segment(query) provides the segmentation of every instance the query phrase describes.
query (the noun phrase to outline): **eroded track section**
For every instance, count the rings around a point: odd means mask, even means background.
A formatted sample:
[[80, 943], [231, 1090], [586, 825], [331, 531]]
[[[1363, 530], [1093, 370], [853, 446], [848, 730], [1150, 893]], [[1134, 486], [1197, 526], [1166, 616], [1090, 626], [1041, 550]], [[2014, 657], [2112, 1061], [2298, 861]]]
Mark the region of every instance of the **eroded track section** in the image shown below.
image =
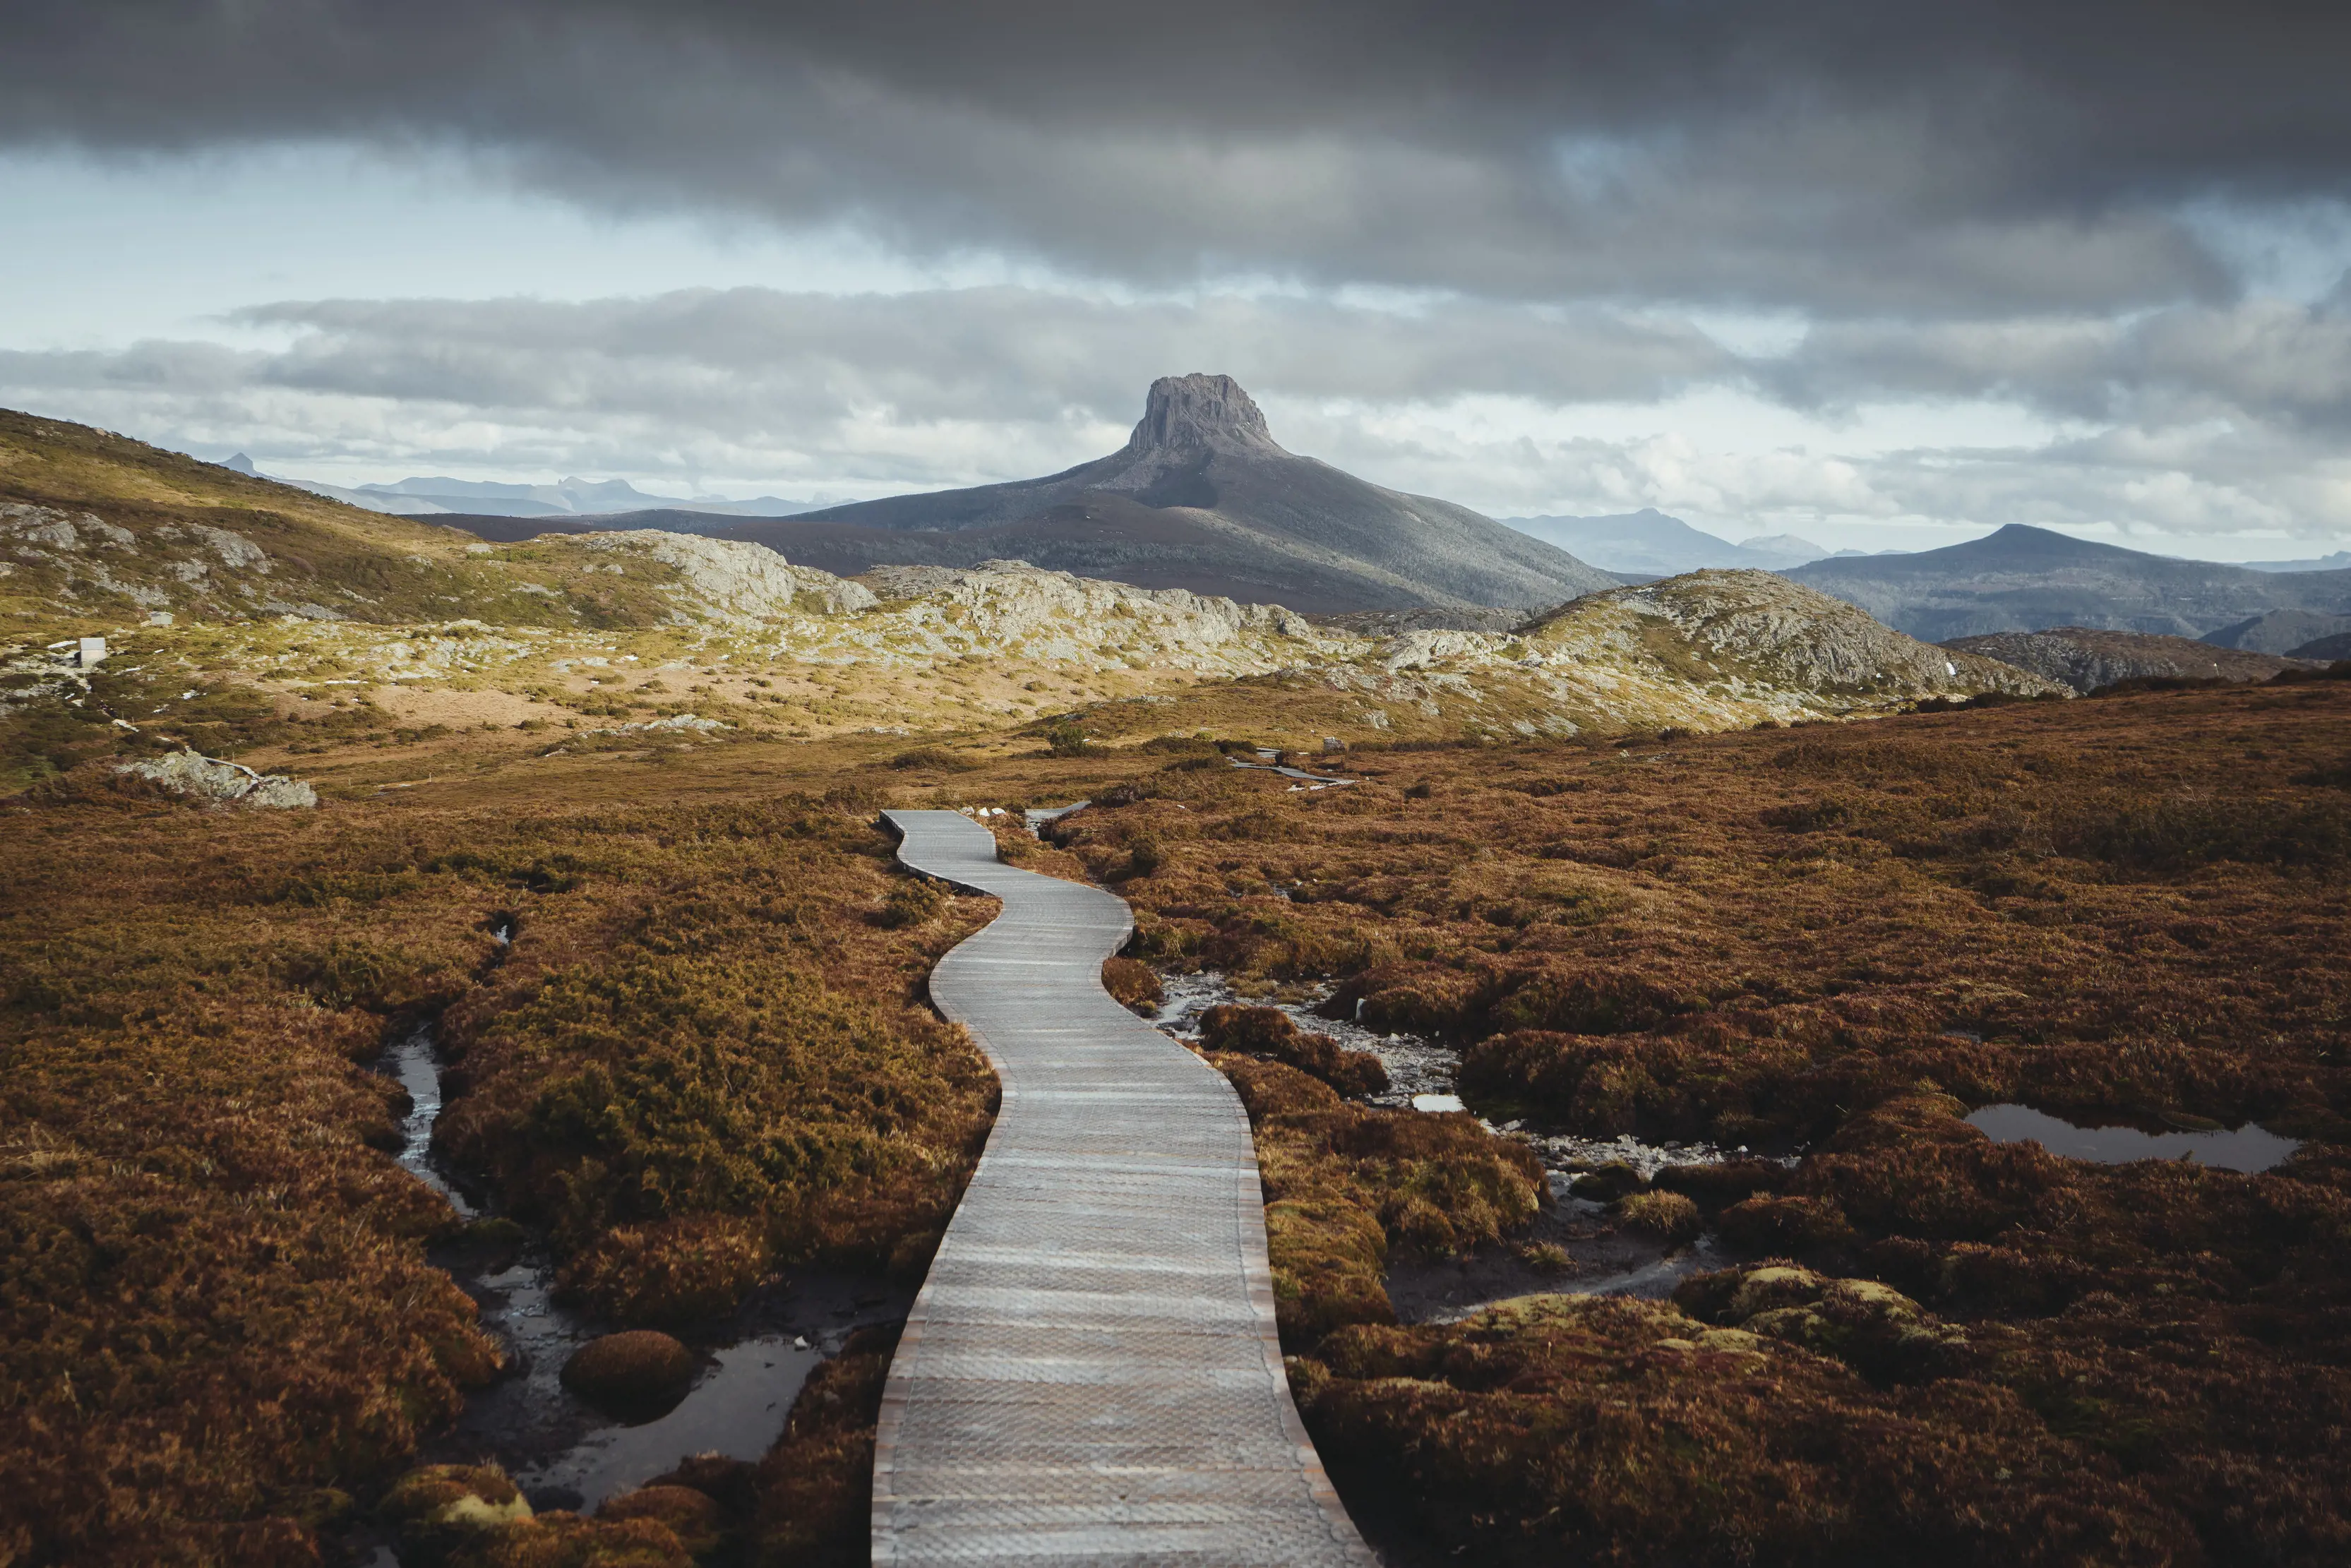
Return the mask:
[[1257, 1166], [1245, 1113], [1223, 1076], [1113, 1001], [1100, 986], [1100, 967], [1132, 929], [1127, 905], [1106, 892], [1001, 864], [987, 830], [953, 811], [893, 811], [908, 867], [1003, 899], [1001, 916], [945, 957], [930, 977], [935, 1005], [973, 1032], [1001, 1078], [1003, 1103], [983, 1156], [927, 1276], [890, 1373], [878, 1436], [873, 1489], [873, 1561], [878, 1564], [1308, 1565], [1374, 1563], [1332, 1490], [1290, 1400], [1279, 1348]]

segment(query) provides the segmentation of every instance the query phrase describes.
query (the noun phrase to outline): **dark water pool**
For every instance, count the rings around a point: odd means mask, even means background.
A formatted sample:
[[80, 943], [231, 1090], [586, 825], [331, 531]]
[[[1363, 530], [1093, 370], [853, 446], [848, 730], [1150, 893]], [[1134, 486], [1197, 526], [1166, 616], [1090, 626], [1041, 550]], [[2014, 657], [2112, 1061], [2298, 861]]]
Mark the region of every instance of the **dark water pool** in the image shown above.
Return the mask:
[[[904, 1317], [913, 1291], [859, 1275], [808, 1271], [770, 1281], [732, 1318], [683, 1335], [702, 1361], [695, 1384], [678, 1405], [650, 1420], [622, 1421], [599, 1412], [561, 1387], [559, 1371], [573, 1351], [609, 1328], [553, 1301], [555, 1263], [536, 1237], [518, 1241], [461, 1241], [436, 1250], [434, 1259], [480, 1304], [482, 1326], [506, 1345], [511, 1370], [472, 1396], [455, 1424], [428, 1442], [420, 1462], [497, 1462], [538, 1507], [589, 1511], [702, 1453], [756, 1460], [772, 1446], [807, 1374], [860, 1326]], [[399, 1162], [473, 1220], [486, 1211], [436, 1159], [431, 1138], [442, 1104], [440, 1069], [429, 1024], [393, 1043], [381, 1065], [412, 1097]]]
[[2115, 1165], [2138, 1160], [2187, 1158], [2217, 1168], [2250, 1173], [2267, 1170], [2281, 1163], [2300, 1146], [2299, 1142], [2250, 1124], [2234, 1129], [2148, 1133], [2128, 1126], [2082, 1127], [2022, 1104], [2000, 1104], [1979, 1109], [1965, 1119], [2001, 1144], [2032, 1140], [2059, 1156]]

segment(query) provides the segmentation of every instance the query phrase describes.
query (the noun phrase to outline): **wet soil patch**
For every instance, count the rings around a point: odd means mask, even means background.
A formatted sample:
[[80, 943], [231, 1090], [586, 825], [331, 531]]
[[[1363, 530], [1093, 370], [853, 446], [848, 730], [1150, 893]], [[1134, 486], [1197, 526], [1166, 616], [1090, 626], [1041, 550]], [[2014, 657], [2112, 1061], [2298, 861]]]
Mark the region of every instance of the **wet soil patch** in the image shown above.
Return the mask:
[[[1564, 1179], [1552, 1176], [1554, 1201], [1523, 1235], [1461, 1259], [1399, 1260], [1389, 1269], [1384, 1284], [1399, 1321], [1409, 1324], [1456, 1321], [1496, 1301], [1533, 1294], [1558, 1293], [1622, 1295], [1661, 1301], [1691, 1273], [1724, 1267], [1731, 1260], [1711, 1235], [1689, 1243], [1674, 1243], [1615, 1223], [1603, 1204], [1566, 1196]], [[1544, 1252], [1553, 1247], [1566, 1255], [1566, 1268]]]

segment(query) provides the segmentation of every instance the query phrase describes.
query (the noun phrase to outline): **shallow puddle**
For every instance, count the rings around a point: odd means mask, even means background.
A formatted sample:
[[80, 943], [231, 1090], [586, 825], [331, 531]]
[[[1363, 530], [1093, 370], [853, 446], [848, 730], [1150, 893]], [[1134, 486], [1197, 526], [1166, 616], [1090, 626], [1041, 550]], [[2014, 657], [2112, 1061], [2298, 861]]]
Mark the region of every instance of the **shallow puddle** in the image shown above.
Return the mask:
[[2150, 1134], [2127, 1126], [2082, 1127], [2023, 1105], [2011, 1103], [1983, 1107], [1965, 1119], [2000, 1143], [2036, 1141], [2053, 1155], [2097, 1163], [2118, 1164], [2140, 1160], [2185, 1158], [2217, 1168], [2250, 1173], [2269, 1170], [2298, 1149], [2300, 1143], [2251, 1124], [2233, 1129]]
[[425, 1459], [472, 1463], [489, 1457], [502, 1464], [536, 1507], [587, 1511], [666, 1472], [685, 1458], [709, 1452], [754, 1461], [773, 1447], [804, 1378], [859, 1325], [904, 1316], [912, 1294], [853, 1276], [807, 1273], [764, 1290], [732, 1321], [709, 1332], [683, 1335], [701, 1357], [695, 1382], [681, 1402], [657, 1417], [619, 1420], [574, 1397], [559, 1383], [563, 1363], [604, 1328], [549, 1300], [554, 1270], [545, 1258], [529, 1254], [496, 1271], [469, 1275], [460, 1256], [444, 1263], [482, 1305], [482, 1325], [505, 1342], [515, 1363], [512, 1373], [471, 1396], [455, 1425], [429, 1444]]

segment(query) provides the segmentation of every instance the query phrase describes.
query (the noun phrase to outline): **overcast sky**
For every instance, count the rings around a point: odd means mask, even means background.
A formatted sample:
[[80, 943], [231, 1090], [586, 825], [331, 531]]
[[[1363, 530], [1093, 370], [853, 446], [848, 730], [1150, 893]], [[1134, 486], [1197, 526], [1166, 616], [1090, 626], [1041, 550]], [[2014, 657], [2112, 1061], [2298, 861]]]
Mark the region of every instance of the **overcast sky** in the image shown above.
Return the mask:
[[1156, 374], [1228, 371], [1259, 396], [1282, 444], [1386, 483], [1505, 514], [1667, 510], [1733, 538], [1792, 530], [1829, 546], [1926, 548], [2015, 521], [2215, 559], [2316, 556], [2351, 542], [2351, 7], [2134, 0], [1901, 6], [1719, 0], [1541, 5], [1334, 3], [747, 5], [741, 0], [13, 0], [0, 70], [0, 400], [212, 455], [246, 449], [268, 470], [325, 479], [628, 477], [651, 489], [840, 498], [1029, 476], [1094, 457], [1122, 442]]

